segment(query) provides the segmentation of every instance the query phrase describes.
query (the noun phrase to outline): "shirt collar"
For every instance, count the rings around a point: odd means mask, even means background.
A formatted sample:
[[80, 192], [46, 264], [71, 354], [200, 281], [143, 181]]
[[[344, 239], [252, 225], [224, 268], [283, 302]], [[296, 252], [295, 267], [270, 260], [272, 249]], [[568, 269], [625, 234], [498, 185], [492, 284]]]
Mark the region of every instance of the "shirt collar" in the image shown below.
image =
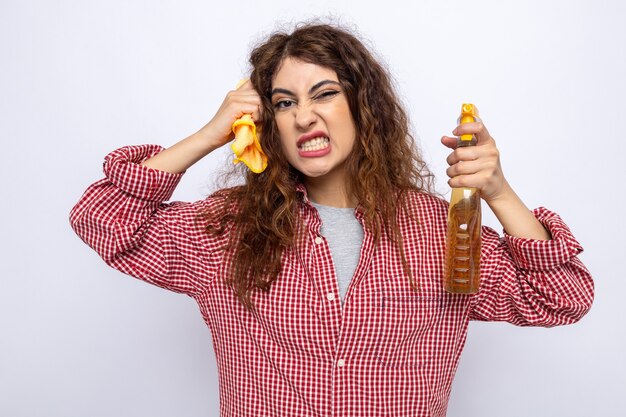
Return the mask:
[[[308, 194], [306, 188], [302, 182], [298, 182], [295, 187], [296, 193], [302, 196], [302, 200], [304, 204], [312, 209], [317, 213], [317, 209], [312, 205], [310, 199], [309, 201]], [[363, 209], [361, 204], [357, 204], [355, 210], [355, 214], [357, 218], [361, 219], [363, 216]]]
[[307, 191], [306, 188], [302, 182], [298, 182], [296, 185], [296, 189], [295, 187], [296, 193], [302, 194], [304, 198], [308, 201]]

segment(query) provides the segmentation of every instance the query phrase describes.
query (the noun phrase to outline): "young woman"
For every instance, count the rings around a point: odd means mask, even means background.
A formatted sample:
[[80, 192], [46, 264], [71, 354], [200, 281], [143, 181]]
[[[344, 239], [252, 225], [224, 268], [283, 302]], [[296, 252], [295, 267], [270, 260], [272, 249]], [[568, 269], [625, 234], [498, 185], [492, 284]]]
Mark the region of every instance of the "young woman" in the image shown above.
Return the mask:
[[[453, 295], [442, 290], [447, 203], [431, 193], [431, 175], [413, 145], [407, 119], [384, 69], [354, 35], [333, 26], [308, 24], [300, 26], [292, 33], [276, 33], [251, 52], [251, 80], [228, 94], [213, 119], [196, 133], [167, 149], [152, 145], [121, 147], [105, 158], [105, 178], [91, 185], [71, 212], [71, 223], [76, 232], [114, 268], [158, 286], [194, 297], [212, 334], [219, 371], [221, 415], [225, 416], [415, 415], [444, 417], [455, 370], [465, 341], [469, 320], [506, 321], [519, 325], [550, 326], [573, 323], [585, 314], [593, 301], [593, 279], [576, 255], [583, 250], [558, 215], [542, 208], [529, 212], [504, 178], [494, 140], [481, 122], [458, 125], [452, 134], [475, 134], [477, 147], [456, 149], [448, 156], [450, 185], [477, 187], [506, 230], [502, 239], [491, 229], [483, 228], [480, 293], [473, 295]], [[201, 158], [232, 140], [232, 122], [248, 113], [257, 124], [268, 165], [262, 174], [245, 173], [245, 184], [220, 191], [201, 201], [166, 203], [184, 172]], [[443, 145], [455, 148], [456, 137], [443, 136]]]

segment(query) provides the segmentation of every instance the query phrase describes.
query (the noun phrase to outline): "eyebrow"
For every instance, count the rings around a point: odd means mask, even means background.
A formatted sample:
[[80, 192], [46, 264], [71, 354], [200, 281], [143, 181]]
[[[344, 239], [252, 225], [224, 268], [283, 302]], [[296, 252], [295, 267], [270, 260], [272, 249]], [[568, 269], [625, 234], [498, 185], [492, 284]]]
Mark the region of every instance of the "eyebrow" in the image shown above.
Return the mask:
[[[319, 82], [312, 86], [309, 90], [309, 94], [311, 94], [316, 90], [327, 84], [335, 84], [341, 86], [339, 82], [331, 80], [324, 80]], [[286, 89], [280, 88], [276, 88], [271, 91], [270, 97], [273, 97], [275, 93], [276, 94], [281, 93], [295, 97], [295, 94], [291, 91]]]

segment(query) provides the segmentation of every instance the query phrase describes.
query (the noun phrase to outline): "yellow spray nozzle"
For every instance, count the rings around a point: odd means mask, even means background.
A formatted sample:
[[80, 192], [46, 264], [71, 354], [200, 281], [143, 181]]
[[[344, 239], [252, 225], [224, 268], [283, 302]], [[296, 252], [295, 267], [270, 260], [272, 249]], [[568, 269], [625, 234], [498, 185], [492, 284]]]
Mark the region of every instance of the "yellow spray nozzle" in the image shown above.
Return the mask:
[[[463, 103], [461, 111], [460, 124], [475, 122], [478, 115], [478, 109], [473, 104], [469, 103]], [[473, 140], [473, 134], [463, 134], [460, 139], [462, 141], [469, 141]]]

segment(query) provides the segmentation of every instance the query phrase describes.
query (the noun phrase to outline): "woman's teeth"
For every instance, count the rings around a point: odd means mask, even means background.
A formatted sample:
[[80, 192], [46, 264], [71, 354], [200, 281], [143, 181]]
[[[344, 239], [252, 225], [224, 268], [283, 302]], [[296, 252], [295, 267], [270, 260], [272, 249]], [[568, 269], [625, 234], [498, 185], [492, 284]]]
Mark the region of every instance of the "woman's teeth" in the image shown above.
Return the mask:
[[330, 140], [326, 137], [319, 137], [307, 141], [300, 145], [300, 149], [304, 151], [314, 151], [323, 149], [329, 146]]

